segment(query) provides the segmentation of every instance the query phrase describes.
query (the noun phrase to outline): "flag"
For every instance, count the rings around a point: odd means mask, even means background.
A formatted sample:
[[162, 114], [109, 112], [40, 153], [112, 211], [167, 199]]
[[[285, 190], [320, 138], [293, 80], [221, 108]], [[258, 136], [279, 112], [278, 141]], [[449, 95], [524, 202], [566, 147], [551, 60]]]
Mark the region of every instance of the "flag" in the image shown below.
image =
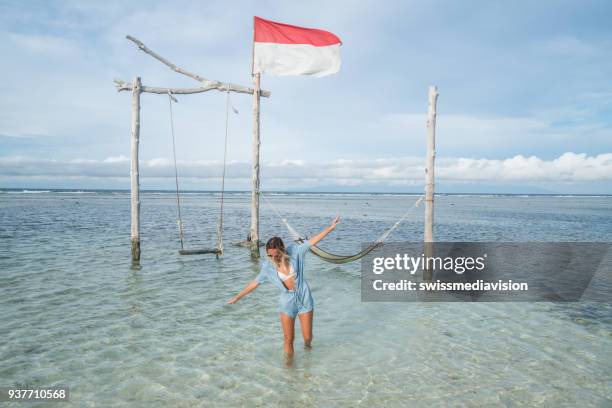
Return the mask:
[[253, 73], [263, 73], [280, 76], [287, 75], [311, 75], [315, 77], [320, 77], [338, 72], [341, 64], [340, 57], [340, 50], [341, 40], [334, 34], [323, 30], [300, 27], [271, 21], [254, 16]]

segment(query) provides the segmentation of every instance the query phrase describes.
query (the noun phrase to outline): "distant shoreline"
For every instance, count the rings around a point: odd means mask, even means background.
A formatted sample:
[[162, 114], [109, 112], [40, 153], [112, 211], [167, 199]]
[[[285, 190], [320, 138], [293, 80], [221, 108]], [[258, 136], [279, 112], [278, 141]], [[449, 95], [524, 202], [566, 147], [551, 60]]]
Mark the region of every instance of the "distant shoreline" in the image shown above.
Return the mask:
[[[454, 193], [436, 192], [435, 196], [479, 196], [538, 197], [612, 197], [612, 194], [583, 194], [539, 193], [489, 193], [485, 192], [471, 193]], [[70, 189], [48, 188], [25, 188], [0, 188], [0, 193], [75, 193], [130, 193], [130, 189]], [[357, 191], [353, 192], [347, 191], [294, 191], [276, 190], [268, 191], [262, 190], [268, 194], [277, 194], [290, 195], [294, 194], [307, 195], [386, 195], [409, 196], [419, 196], [423, 193], [413, 192], [377, 192]], [[221, 190], [181, 190], [181, 194], [220, 194]], [[157, 189], [148, 190], [142, 189], [140, 193], [175, 194], [175, 190]], [[250, 194], [251, 190], [226, 190], [225, 194]]]

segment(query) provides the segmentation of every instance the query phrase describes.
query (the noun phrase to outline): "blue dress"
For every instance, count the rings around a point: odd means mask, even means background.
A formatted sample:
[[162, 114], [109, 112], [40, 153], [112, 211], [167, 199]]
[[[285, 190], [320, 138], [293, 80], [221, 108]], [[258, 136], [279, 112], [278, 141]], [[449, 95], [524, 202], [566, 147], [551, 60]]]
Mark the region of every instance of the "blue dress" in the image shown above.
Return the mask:
[[313, 310], [314, 303], [308, 283], [304, 278], [304, 258], [311, 245], [309, 240], [299, 244], [295, 243], [290, 244], [286, 249], [287, 254], [289, 255], [291, 264], [296, 274], [294, 291], [287, 289], [278, 275], [275, 267], [271, 261], [267, 259], [263, 262], [261, 269], [256, 279], [259, 284], [268, 280], [280, 289], [279, 307], [279, 311], [293, 318], [298, 314], [305, 313]]

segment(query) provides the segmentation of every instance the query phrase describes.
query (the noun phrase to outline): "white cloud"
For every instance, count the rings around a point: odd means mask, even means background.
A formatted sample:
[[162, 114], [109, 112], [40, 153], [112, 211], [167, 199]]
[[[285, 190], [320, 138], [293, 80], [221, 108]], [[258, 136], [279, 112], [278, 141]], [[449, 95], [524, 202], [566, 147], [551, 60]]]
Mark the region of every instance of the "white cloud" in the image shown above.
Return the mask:
[[114, 157], [109, 157], [103, 160], [103, 162], [108, 163], [115, 163], [128, 162], [130, 159], [128, 157], [124, 156], [118, 156]]
[[[64, 165], [72, 169], [125, 176], [129, 150], [130, 102], [128, 93], [117, 94], [112, 83], [113, 76], [128, 80], [138, 73], [147, 85], [192, 86], [195, 82], [176, 74], [141, 52], [124, 38], [129, 32], [167, 58], [185, 68], [211, 78], [249, 85], [251, 18], [255, 14], [285, 22], [330, 29], [343, 38], [343, 70], [336, 76], [319, 80], [308, 78], [265, 78], [264, 87], [273, 91], [273, 97], [262, 102], [262, 158], [279, 160], [265, 165], [262, 171], [294, 178], [313, 173], [317, 180], [351, 183], [368, 179], [399, 183], [411, 178], [421, 181], [423, 159], [373, 161], [377, 166], [371, 169], [369, 157], [423, 156], [425, 137], [425, 114], [426, 92], [428, 84], [440, 84], [437, 149], [439, 156], [508, 158], [521, 153], [528, 157], [504, 165], [468, 159], [459, 166], [472, 178], [472, 169], [483, 166], [490, 172], [503, 170], [506, 178], [545, 166], [530, 156], [549, 159], [571, 150], [594, 155], [612, 150], [608, 110], [612, 94], [605, 79], [611, 63], [605, 23], [591, 27], [597, 35], [550, 37], [550, 30], [523, 30], [524, 14], [510, 6], [499, 8], [500, 14], [486, 7], [470, 15], [470, 24], [454, 25], [464, 8], [439, 10], [434, 4], [397, 2], [378, 7], [376, 2], [259, 2], [247, 0], [232, 8], [221, 2], [182, 2], [180, 7], [167, 2], [129, 3], [111, 0], [100, 3], [69, 0], [48, 8], [6, 3], [0, 49], [10, 57], [0, 65], [0, 73], [7, 79], [0, 103], [0, 135], [45, 137], [49, 157], [108, 158], [105, 163], [90, 162], [85, 169], [69, 161], [49, 165], [62, 175]], [[178, 159], [186, 160], [183, 171], [196, 177], [221, 174], [213, 159], [223, 157], [224, 95], [211, 93], [181, 99], [174, 112]], [[168, 154], [170, 143], [167, 102], [163, 96], [145, 95], [142, 102], [141, 154], [144, 174], [172, 174]], [[251, 133], [251, 97], [242, 95], [233, 100], [242, 114], [232, 117], [230, 125], [230, 177], [250, 177]], [[41, 148], [34, 142], [7, 149], [4, 153], [36, 156]], [[550, 6], [531, 7], [531, 18], [550, 14]], [[500, 18], [513, 30], [490, 30]], [[29, 163], [31, 170], [43, 164]], [[332, 161], [344, 156], [346, 163]]]
[[48, 35], [28, 35], [10, 32], [0, 32], [0, 39], [10, 43], [15, 47], [27, 52], [53, 58], [61, 58], [72, 57], [78, 54], [79, 48], [77, 44], [70, 40], [60, 37]]
[[597, 181], [607, 181], [612, 180], [612, 153], [590, 156], [568, 152], [553, 160], [543, 160], [534, 156], [527, 157], [520, 155], [503, 160], [473, 159], [469, 158], [449, 159], [442, 160], [436, 171], [439, 178], [444, 180], [489, 181], [541, 181], [564, 182]]
[[[462, 182], [470, 181], [503, 182], [515, 181], [546, 182], [606, 182], [612, 180], [612, 152], [595, 156], [568, 152], [552, 160], [546, 160], [533, 156], [527, 157], [520, 155], [506, 159], [442, 158], [437, 159], [436, 175], [437, 181]], [[310, 184], [335, 183], [342, 185], [357, 185], [370, 182], [383, 182], [397, 184], [418, 184], [423, 181], [424, 163], [421, 157], [405, 157], [401, 158], [382, 158], [371, 160], [352, 160], [342, 159], [324, 162], [288, 161], [262, 163], [261, 178], [278, 183], [283, 181], [308, 180]], [[123, 156], [106, 158], [102, 160], [78, 159], [62, 161], [17, 156], [0, 158], [0, 173], [6, 177], [123, 177], [129, 177], [129, 159]], [[200, 179], [218, 179], [222, 173], [221, 161], [178, 161], [178, 168], [180, 177]], [[170, 178], [174, 176], [172, 161], [165, 158], [142, 160], [140, 169], [142, 178]], [[227, 177], [231, 179], [251, 179], [251, 163], [232, 161], [228, 166]]]

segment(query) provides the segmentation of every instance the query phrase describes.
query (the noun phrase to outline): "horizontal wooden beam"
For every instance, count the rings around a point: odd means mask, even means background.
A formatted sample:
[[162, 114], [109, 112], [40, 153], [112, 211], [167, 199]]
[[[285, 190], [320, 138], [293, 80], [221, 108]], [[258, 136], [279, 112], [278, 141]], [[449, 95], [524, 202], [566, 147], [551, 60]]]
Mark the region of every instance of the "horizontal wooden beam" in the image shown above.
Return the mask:
[[[228, 86], [230, 91], [241, 93], [253, 93], [246, 90], [239, 90], [233, 89], [231, 84], [225, 84], [221, 86], [204, 86], [192, 88], [173, 88], [159, 87], [141, 86], [140, 92], [160, 94], [174, 94], [178, 95], [202, 93], [212, 90], [216, 90], [224, 92], [228, 92]], [[119, 92], [124, 91], [132, 91], [132, 84], [131, 84], [119, 79], [114, 80], [116, 88]]]
[[[203, 84], [203, 88], [207, 88], [198, 92], [203, 92], [215, 89], [224, 92], [231, 91], [241, 93], [253, 94], [255, 89], [235, 84], [225, 83], [214, 80], [210, 80], [179, 67], [153, 51], [147, 47], [144, 43], [132, 36], [128, 35], [125, 37], [136, 44], [139, 49], [156, 59], [174, 71], [189, 77]], [[270, 96], [271, 92], [265, 90], [261, 90], [259, 95], [266, 97]], [[190, 89], [201, 89], [199, 88], [187, 88]], [[188, 93], [198, 93], [196, 92], [185, 92]]]

